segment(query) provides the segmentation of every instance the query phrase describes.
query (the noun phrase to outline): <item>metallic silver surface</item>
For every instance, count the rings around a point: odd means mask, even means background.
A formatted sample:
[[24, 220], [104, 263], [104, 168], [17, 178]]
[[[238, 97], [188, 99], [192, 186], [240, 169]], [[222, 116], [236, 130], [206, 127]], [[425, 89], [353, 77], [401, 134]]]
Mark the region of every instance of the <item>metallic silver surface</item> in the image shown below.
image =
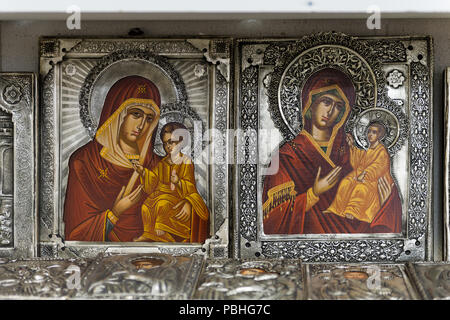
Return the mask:
[[[432, 81], [433, 64], [432, 41], [430, 37], [354, 37], [332, 31], [304, 37], [300, 39], [272, 40], [239, 40], [236, 49], [236, 68], [237, 105], [236, 128], [260, 133], [261, 128], [278, 130], [279, 135], [270, 137], [243, 134], [237, 137], [236, 154], [245, 160], [236, 165], [234, 192], [236, 216], [234, 222], [234, 258], [252, 258], [258, 256], [269, 258], [299, 258], [304, 262], [396, 262], [429, 260], [433, 258], [431, 217], [432, 179]], [[390, 135], [386, 142], [391, 158], [391, 172], [399, 190], [402, 201], [402, 231], [398, 234], [344, 234], [264, 235], [262, 228], [262, 162], [258, 162], [268, 140], [272, 151], [293, 137], [301, 128], [301, 120], [297, 116], [300, 109], [299, 88], [313, 71], [330, 66], [350, 68], [360, 91], [346, 127], [346, 132], [354, 132], [362, 147], [364, 142], [359, 131], [364, 131], [366, 119], [380, 116], [389, 128]], [[388, 83], [387, 77], [394, 70], [401, 70], [404, 78], [403, 83], [395, 88]]]
[[299, 260], [273, 260], [269, 259], [265, 260], [250, 259], [245, 260], [217, 259], [207, 260], [199, 282], [194, 298], [203, 300], [207, 299], [222, 300], [244, 300], [248, 299], [257, 300], [295, 300], [304, 299], [303, 276], [302, 267]]
[[[229, 138], [227, 133], [230, 123], [230, 63], [231, 41], [226, 39], [72, 39], [42, 38], [40, 44], [40, 71], [43, 81], [43, 96], [41, 100], [42, 118], [40, 124], [42, 148], [39, 236], [41, 255], [51, 257], [94, 257], [100, 253], [131, 253], [168, 252], [172, 254], [199, 254], [217, 257], [227, 257], [229, 240], [228, 227], [229, 198], [228, 179]], [[64, 227], [62, 219], [63, 205], [68, 174], [68, 161], [71, 154], [78, 148], [91, 140], [97, 124], [106, 88], [123, 72], [150, 75], [161, 83], [163, 94], [159, 130], [167, 121], [179, 121], [184, 123], [194, 136], [192, 150], [200, 154], [204, 162], [195, 164], [197, 188], [210, 210], [211, 236], [203, 245], [165, 244], [108, 243], [66, 242], [64, 238]], [[157, 134], [154, 153], [161, 153], [162, 147]], [[208, 146], [209, 141], [214, 147]]]
[[91, 261], [81, 259], [75, 260], [70, 259], [62, 260], [39, 259], [13, 260], [2, 259], [0, 262], [0, 299], [56, 299], [60, 300], [72, 298], [77, 294], [81, 287], [77, 281], [81, 281], [83, 274]]
[[445, 141], [444, 174], [444, 217], [444, 258], [446, 261], [450, 261], [450, 68], [445, 69], [445, 82], [444, 86], [445, 96], [445, 113], [444, 117], [445, 125]]
[[203, 256], [174, 256], [154, 253], [156, 254], [141, 254], [100, 256], [91, 263], [82, 281], [82, 290], [78, 292], [76, 298], [87, 299], [151, 299], [155, 300], [172, 299], [191, 299], [203, 264]]
[[35, 119], [35, 113], [37, 94], [35, 75], [31, 73], [0, 73], [0, 256], [5, 257], [24, 258], [37, 256], [37, 191], [36, 178], [37, 150], [35, 138], [35, 126], [37, 126], [37, 119]]
[[[382, 140], [387, 149], [392, 151], [392, 147], [394, 147], [398, 140], [401, 130], [404, 136], [407, 128], [399, 126], [397, 117], [391, 112], [383, 108], [371, 108], [360, 113], [360, 114], [355, 122], [353, 135], [356, 139], [357, 143], [365, 149], [369, 148], [369, 144], [367, 140], [367, 132], [368, 126], [371, 121], [378, 121], [383, 123], [386, 129], [386, 133]], [[400, 150], [400, 147], [396, 148]], [[405, 142], [403, 138], [403, 143]]]
[[160, 300], [164, 299], [229, 300], [370, 300], [450, 299], [450, 264], [446, 262], [426, 262], [402, 264], [354, 263], [349, 264], [331, 263], [302, 263], [296, 259], [205, 259], [199, 255], [179, 256], [157, 253], [142, 254], [100, 254], [94, 259], [18, 259], [0, 258], [0, 299], [55, 299], [59, 300], [76, 299], [145, 299]]
[[426, 262], [424, 263], [408, 263], [407, 267], [410, 274], [411, 281], [413, 281], [422, 297], [422, 299], [426, 299], [441, 300], [441, 299], [450, 300], [450, 263], [442, 262], [431, 263]]
[[393, 264], [391, 265], [379, 264], [306, 264], [306, 289], [308, 293], [308, 299], [315, 300], [410, 300], [419, 298], [406, 274], [406, 267], [402, 264]]

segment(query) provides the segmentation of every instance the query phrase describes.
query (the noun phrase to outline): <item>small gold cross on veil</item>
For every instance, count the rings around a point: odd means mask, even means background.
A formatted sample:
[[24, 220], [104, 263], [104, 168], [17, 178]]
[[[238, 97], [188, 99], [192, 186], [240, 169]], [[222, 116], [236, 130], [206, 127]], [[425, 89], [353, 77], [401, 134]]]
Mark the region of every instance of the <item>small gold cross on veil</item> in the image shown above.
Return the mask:
[[104, 169], [98, 169], [100, 173], [100, 175], [98, 177], [99, 179], [104, 178], [108, 178], [108, 168]]

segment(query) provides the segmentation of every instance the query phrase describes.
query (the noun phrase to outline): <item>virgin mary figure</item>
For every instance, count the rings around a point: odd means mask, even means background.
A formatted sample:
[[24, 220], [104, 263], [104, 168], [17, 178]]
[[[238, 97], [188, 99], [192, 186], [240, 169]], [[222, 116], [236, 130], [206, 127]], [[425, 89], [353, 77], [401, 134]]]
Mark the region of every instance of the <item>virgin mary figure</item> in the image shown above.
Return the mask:
[[271, 160], [279, 162], [279, 169], [276, 174], [266, 176], [264, 180], [263, 197], [263, 229], [265, 234], [327, 234], [344, 233], [348, 234], [365, 233], [401, 233], [401, 202], [396, 184], [389, 185], [382, 179], [377, 182], [380, 195], [380, 209], [371, 223], [324, 212], [331, 204], [336, 194], [339, 181], [352, 170], [349, 157], [349, 147], [346, 141], [344, 127], [355, 101], [355, 90], [352, 82], [346, 74], [334, 68], [327, 68], [319, 71], [308, 78], [301, 93], [303, 128], [294, 139], [284, 144]]
[[160, 161], [160, 157], [153, 152], [157, 126], [160, 114], [160, 92], [153, 82], [140, 76], [129, 76], [119, 80], [110, 88], [104, 103], [95, 139], [80, 148], [71, 155], [69, 162], [69, 174], [64, 209], [65, 236], [66, 240], [88, 241], [130, 241], [144, 232], [140, 211], [144, 200], [142, 188], [137, 174], [133, 168], [132, 161], [137, 161], [146, 168], [152, 168]]

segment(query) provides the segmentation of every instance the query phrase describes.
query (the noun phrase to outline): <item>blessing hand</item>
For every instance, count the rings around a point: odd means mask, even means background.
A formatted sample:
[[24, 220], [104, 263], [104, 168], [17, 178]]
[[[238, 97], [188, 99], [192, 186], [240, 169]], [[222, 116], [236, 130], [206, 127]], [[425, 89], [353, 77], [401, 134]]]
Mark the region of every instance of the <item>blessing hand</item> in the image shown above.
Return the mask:
[[138, 203], [142, 196], [143, 186], [139, 185], [135, 190], [126, 196], [124, 196], [125, 188], [125, 187], [122, 188], [117, 197], [115, 201], [111, 210], [116, 217], [119, 217], [122, 213]]
[[322, 194], [330, 189], [337, 183], [342, 167], [338, 166], [332, 170], [324, 177], [320, 179], [319, 179], [321, 171], [321, 167], [319, 167], [315, 181], [313, 187], [313, 191], [316, 196], [318, 196]]
[[135, 161], [133, 161], [132, 164], [135, 171], [142, 177], [144, 177], [144, 168], [139, 162]]
[[394, 184], [395, 183], [393, 183], [389, 185], [386, 178], [384, 176], [378, 179], [378, 189], [380, 202], [380, 206], [381, 206], [386, 202], [390, 195], [392, 191]]
[[183, 205], [179, 213], [175, 215], [175, 218], [181, 221], [182, 222], [186, 222], [190, 219], [192, 212], [192, 205], [187, 201], [183, 200], [181, 201], [172, 208], [175, 209], [175, 210], [179, 208], [180, 208], [181, 205]]

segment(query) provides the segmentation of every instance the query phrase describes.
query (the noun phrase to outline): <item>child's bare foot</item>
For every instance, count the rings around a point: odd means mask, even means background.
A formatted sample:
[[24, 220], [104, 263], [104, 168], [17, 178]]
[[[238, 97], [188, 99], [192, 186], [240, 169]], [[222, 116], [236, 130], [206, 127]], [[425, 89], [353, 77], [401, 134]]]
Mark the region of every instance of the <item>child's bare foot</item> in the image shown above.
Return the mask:
[[165, 231], [157, 229], [155, 229], [155, 232], [157, 236], [161, 236], [160, 237], [165, 235], [166, 233]]
[[132, 240], [135, 242], [145, 242], [152, 241], [152, 239], [148, 238], [143, 235], [139, 236], [141, 237], [135, 238]]
[[345, 216], [347, 218], [353, 220], [354, 219], [353, 215], [346, 213]]

